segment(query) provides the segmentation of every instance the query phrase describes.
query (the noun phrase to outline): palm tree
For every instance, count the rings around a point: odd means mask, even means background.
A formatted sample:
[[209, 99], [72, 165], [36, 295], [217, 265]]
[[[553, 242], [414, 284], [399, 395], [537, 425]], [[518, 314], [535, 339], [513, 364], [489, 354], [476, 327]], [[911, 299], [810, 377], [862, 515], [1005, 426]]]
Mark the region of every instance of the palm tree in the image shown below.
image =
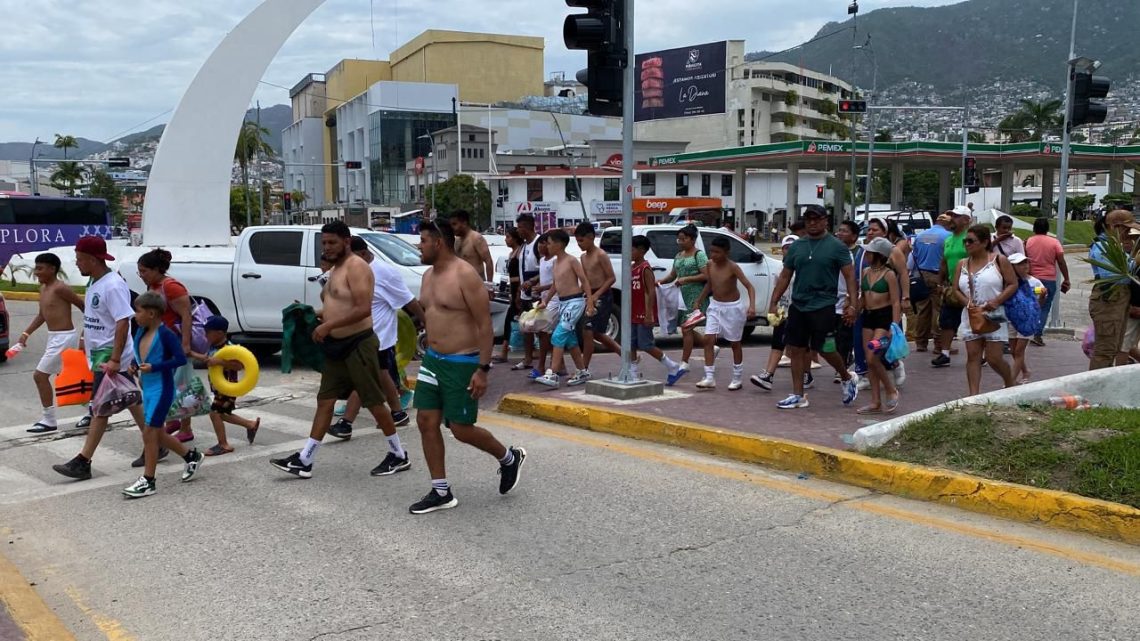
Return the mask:
[[[275, 156], [275, 152], [265, 138], [270, 133], [268, 129], [260, 126], [253, 122], [245, 121], [240, 129], [235, 150], [234, 159], [240, 166], [244, 187], [249, 188], [249, 167], [251, 162], [261, 154], [271, 158]], [[250, 203], [247, 198], [247, 225], [251, 223], [251, 216]]]
[[1060, 113], [1063, 102], [1057, 99], [1038, 102], [1021, 98], [1019, 110], [1008, 116], [999, 123], [999, 128], [1008, 135], [1011, 142], [1041, 141], [1046, 134], [1058, 132], [1063, 123], [1063, 117]]
[[57, 168], [50, 176], [50, 181], [52, 186], [65, 192], [70, 196], [74, 196], [76, 190], [85, 179], [87, 171], [83, 166], [76, 162], [72, 161], [63, 161], [58, 163]]
[[1025, 142], [1030, 139], [1030, 134], [1027, 128], [1027, 120], [1024, 113], [1019, 111], [1009, 115], [999, 122], [999, 135], [1005, 135], [1009, 143], [1016, 143]]
[[68, 149], [80, 147], [76, 137], [69, 135], [65, 135], [55, 134], [55, 140], [52, 146], [63, 150], [65, 159], [68, 159]]

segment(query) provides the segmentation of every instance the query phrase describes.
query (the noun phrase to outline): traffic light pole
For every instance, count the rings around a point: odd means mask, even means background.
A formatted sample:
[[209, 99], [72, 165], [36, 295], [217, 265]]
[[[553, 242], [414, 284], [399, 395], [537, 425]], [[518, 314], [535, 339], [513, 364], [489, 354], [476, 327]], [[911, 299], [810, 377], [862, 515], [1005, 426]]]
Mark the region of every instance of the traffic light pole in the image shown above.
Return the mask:
[[[1056, 212], [1057, 218], [1056, 234], [1059, 242], [1064, 244], [1064, 230], [1067, 217], [1067, 198], [1071, 141], [1071, 119], [1073, 110], [1075, 86], [1075, 70], [1073, 62], [1075, 58], [1075, 41], [1079, 0], [1074, 0], [1074, 5], [1070, 43], [1070, 50], [1066, 65], [1067, 78], [1064, 111], [1061, 166], [1060, 168], [1059, 193]], [[1051, 327], [1061, 327], [1060, 308], [1060, 301], [1058, 297], [1052, 308], [1049, 323]], [[1043, 196], [1051, 198], [1051, 194], [1047, 196]]]
[[622, 267], [621, 273], [622, 291], [626, 294], [620, 306], [621, 316], [620, 344], [621, 350], [621, 368], [618, 378], [618, 383], [629, 384], [637, 383], [631, 372], [632, 316], [632, 252], [633, 218], [632, 211], [634, 190], [633, 179], [634, 154], [633, 149], [635, 84], [637, 80], [636, 58], [634, 40], [634, 0], [625, 0], [623, 26], [626, 55], [626, 66], [624, 70], [623, 95], [623, 142], [622, 183], [623, 187], [621, 253]]

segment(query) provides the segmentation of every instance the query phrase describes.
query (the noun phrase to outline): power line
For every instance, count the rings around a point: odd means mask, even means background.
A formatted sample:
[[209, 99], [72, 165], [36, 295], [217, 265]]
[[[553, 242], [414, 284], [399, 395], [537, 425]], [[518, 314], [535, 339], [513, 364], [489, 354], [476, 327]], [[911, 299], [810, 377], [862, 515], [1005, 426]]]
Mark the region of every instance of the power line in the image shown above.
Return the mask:
[[131, 127], [108, 138], [108, 143], [116, 140], [120, 137], [131, 132], [172, 112], [175, 109], [171, 108], [146, 120]]

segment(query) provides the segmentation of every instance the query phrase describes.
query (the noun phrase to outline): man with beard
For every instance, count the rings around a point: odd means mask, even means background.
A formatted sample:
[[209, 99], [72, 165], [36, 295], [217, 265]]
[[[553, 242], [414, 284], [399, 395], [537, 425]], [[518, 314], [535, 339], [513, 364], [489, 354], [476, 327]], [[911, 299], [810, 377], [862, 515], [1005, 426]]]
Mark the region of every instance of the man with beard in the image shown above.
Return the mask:
[[493, 337], [487, 296], [482, 295], [481, 279], [473, 268], [454, 254], [454, 236], [450, 226], [426, 222], [420, 228], [422, 261], [432, 267], [424, 274], [421, 289], [421, 303], [425, 310], [428, 347], [419, 369], [413, 404], [417, 411], [417, 421], [432, 485], [431, 490], [408, 510], [414, 514], [424, 514], [458, 506], [446, 476], [444, 440], [441, 431], [441, 422], [446, 420], [454, 438], [496, 457], [500, 465], [500, 493], [505, 494], [515, 487], [527, 452], [521, 447], [506, 447], [485, 429], [475, 426], [479, 400], [486, 391], [493, 347]]
[[351, 234], [346, 224], [337, 220], [321, 227], [322, 256], [334, 265], [324, 292], [323, 322], [314, 330], [312, 338], [323, 349], [325, 360], [310, 436], [302, 450], [282, 459], [271, 459], [271, 464], [278, 469], [303, 479], [311, 478], [313, 460], [331, 422], [337, 400], [346, 400], [353, 391], [358, 393], [362, 405], [368, 409], [387, 438], [390, 449], [385, 459], [372, 472], [373, 476], [389, 475], [410, 469], [410, 462], [397, 434], [392, 417], [384, 404], [385, 400], [380, 381], [379, 341], [372, 327], [373, 271], [365, 261], [349, 251]]

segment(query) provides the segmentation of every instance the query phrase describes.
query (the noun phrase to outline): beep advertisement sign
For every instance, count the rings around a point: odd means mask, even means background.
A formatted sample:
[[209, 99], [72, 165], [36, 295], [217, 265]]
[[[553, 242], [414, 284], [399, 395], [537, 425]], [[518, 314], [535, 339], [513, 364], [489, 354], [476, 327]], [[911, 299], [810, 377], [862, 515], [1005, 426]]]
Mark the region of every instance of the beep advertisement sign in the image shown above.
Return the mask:
[[726, 113], [726, 74], [727, 42], [717, 42], [638, 55], [636, 59], [638, 83], [635, 87], [635, 121], [640, 121]]

